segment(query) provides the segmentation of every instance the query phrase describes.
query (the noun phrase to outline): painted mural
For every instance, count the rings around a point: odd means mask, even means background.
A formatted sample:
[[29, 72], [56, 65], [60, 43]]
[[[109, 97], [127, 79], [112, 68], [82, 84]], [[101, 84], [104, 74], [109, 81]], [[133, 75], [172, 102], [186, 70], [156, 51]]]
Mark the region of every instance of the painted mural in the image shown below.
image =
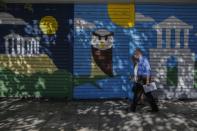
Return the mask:
[[[196, 43], [197, 35], [197, 16], [195, 12], [197, 12], [197, 6], [169, 5], [135, 5], [135, 16], [131, 15], [134, 11], [134, 6], [129, 6], [132, 8], [125, 8], [118, 12], [116, 7], [120, 8], [120, 6], [114, 5], [75, 5], [75, 18], [74, 63], [74, 76], [75, 78], [74, 97], [79, 99], [110, 98], [124, 98], [128, 97], [132, 98], [132, 93], [130, 93], [132, 86], [132, 81], [128, 78], [133, 75], [133, 67], [130, 61], [130, 57], [137, 47], [142, 49], [145, 55], [149, 59], [152, 69], [152, 75], [157, 83], [159, 89], [158, 89], [157, 94], [162, 98], [196, 98], [197, 89], [196, 88], [197, 79], [196, 70], [196, 54], [197, 48]], [[92, 45], [91, 47], [92, 32], [96, 31], [101, 29], [105, 29], [113, 33], [113, 44], [111, 54], [112, 61], [102, 61], [103, 65], [106, 64], [103, 70], [98, 63], [95, 64], [94, 54], [92, 54]], [[112, 72], [113, 76], [109, 77], [109, 73], [105, 73], [108, 68], [107, 64], [111, 62]], [[93, 65], [100, 67], [100, 70], [95, 70]], [[131, 12], [130, 18], [128, 14], [127, 9]], [[135, 22], [128, 22], [135, 18]], [[125, 21], [126, 17], [130, 20]], [[102, 58], [102, 54], [98, 53]], [[124, 21], [121, 22], [122, 18]], [[80, 25], [79, 20], [81, 20]]]
[[[96, 64], [101, 70], [101, 71], [109, 76], [111, 76], [113, 75], [112, 68], [112, 55], [113, 37], [113, 32], [110, 32], [104, 29], [100, 29], [98, 30], [97, 30], [92, 33], [92, 37], [91, 44], [92, 54], [93, 60]], [[95, 73], [97, 73], [96, 71]]]
[[120, 4], [122, 5], [110, 4], [106, 5], [78, 4], [16, 4], [9, 4], [4, 8], [0, 9], [0, 97], [69, 97], [73, 96], [75, 99], [132, 98], [131, 88], [133, 83], [130, 78], [133, 74], [133, 64], [130, 58], [136, 48], [141, 48], [145, 56], [149, 59], [152, 70], [152, 75], [156, 81], [159, 88], [157, 94], [162, 98], [197, 98], [197, 56], [197, 48], [196, 44], [197, 38], [197, 5], [136, 5], [132, 4], [128, 5]]
[[[73, 40], [72, 35], [73, 26], [72, 22], [73, 18], [73, 5], [64, 5], [30, 4], [27, 9], [27, 4], [8, 4], [6, 8], [0, 9], [0, 80], [0, 96], [3, 97], [59, 97], [68, 98], [72, 96], [72, 68], [70, 68], [72, 65], [72, 45]], [[64, 11], [64, 16], [58, 13]]]
[[[188, 48], [189, 38], [189, 31], [194, 27], [182, 21], [174, 16], [170, 16], [170, 17], [166, 19], [162, 22], [152, 27], [157, 30], [157, 45], [156, 49], [151, 49], [149, 50], [150, 54], [150, 60], [152, 63], [152, 65], [155, 64], [155, 68], [154, 66], [153, 71], [156, 75], [156, 78], [159, 78], [159, 82], [162, 86], [166, 84], [167, 77], [166, 72], [167, 72], [166, 63], [169, 58], [173, 56], [176, 59], [178, 59], [178, 66], [177, 64], [178, 72], [178, 81], [176, 87], [180, 89], [181, 88], [193, 88], [194, 82], [194, 75], [193, 70], [194, 72], [195, 61], [193, 60], [194, 56], [193, 52]], [[171, 45], [171, 35], [172, 37], [171, 30], [175, 30], [175, 45], [173, 48]], [[163, 40], [162, 35], [162, 30], [166, 31], [164, 32], [166, 36], [166, 41], [164, 47], [162, 47], [163, 42], [161, 41]], [[180, 42], [180, 39], [181, 31], [183, 31], [183, 43]], [[184, 44], [183, 45], [181, 49], [180, 44]], [[156, 57], [158, 58], [159, 57], [161, 59], [155, 59]], [[154, 64], [153, 62], [154, 59]]]
[[[162, 94], [162, 98], [196, 98], [196, 87], [195, 85], [196, 81], [195, 76], [196, 78], [195, 70], [196, 70], [195, 66], [196, 60], [196, 47], [195, 43], [196, 37], [195, 38], [196, 26], [196, 16], [194, 12], [196, 12], [196, 6], [170, 5], [172, 6], [162, 5], [164, 6], [158, 5], [142, 5], [137, 8], [139, 13], [140, 13], [152, 20], [152, 22], [137, 24], [136, 25], [135, 29], [139, 30], [139, 28], [148, 28], [148, 30], [138, 33], [144, 35], [143, 40], [140, 46], [147, 53], [147, 57], [149, 58], [152, 69], [152, 72], [157, 82], [159, 89]], [[156, 12], [160, 13], [159, 17]], [[152, 8], [147, 10], [144, 8], [151, 8]], [[148, 46], [144, 45], [148, 42]], [[165, 14], [167, 11], [170, 13]]]
[[[123, 4], [121, 5], [111, 4], [108, 5], [75, 5], [75, 10], [74, 14], [75, 18], [74, 53], [74, 69], [73, 67], [74, 75], [74, 98], [79, 99], [85, 99], [108, 98], [123, 98], [128, 97], [128, 93], [132, 84], [129, 79], [129, 56], [128, 54], [129, 50], [130, 34], [128, 33], [130, 29], [134, 24], [134, 4], [129, 5]], [[88, 11], [88, 15], [86, 15]]]

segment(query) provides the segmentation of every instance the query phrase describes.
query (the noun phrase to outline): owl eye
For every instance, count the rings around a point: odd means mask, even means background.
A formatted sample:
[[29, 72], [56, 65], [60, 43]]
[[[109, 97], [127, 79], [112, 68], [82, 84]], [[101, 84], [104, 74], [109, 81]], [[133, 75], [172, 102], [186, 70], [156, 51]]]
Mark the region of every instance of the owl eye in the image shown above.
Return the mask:
[[92, 40], [95, 41], [97, 40], [97, 37], [96, 36], [92, 36]]
[[93, 39], [95, 39], [97, 37], [93, 35], [92, 38]]
[[114, 37], [110, 36], [108, 37], [108, 41], [113, 42], [113, 38]]
[[92, 37], [91, 44], [94, 45], [97, 43], [97, 37], [93, 36]]

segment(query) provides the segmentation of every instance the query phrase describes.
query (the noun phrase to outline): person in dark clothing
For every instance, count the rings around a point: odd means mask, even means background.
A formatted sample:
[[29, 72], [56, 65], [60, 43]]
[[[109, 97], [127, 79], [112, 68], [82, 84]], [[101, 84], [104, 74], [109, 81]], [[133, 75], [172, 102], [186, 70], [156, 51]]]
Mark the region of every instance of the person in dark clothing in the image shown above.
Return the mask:
[[144, 94], [149, 102], [152, 109], [151, 111], [154, 112], [158, 112], [159, 110], [155, 100], [151, 92], [145, 93], [143, 87], [143, 85], [148, 85], [150, 81], [151, 69], [149, 62], [143, 55], [142, 51], [138, 48], [135, 50], [134, 57], [131, 59], [135, 60], [134, 67], [134, 85], [132, 90], [133, 90], [134, 95], [133, 102], [130, 108], [131, 111], [135, 112], [136, 110], [137, 104], [140, 99], [141, 95]]

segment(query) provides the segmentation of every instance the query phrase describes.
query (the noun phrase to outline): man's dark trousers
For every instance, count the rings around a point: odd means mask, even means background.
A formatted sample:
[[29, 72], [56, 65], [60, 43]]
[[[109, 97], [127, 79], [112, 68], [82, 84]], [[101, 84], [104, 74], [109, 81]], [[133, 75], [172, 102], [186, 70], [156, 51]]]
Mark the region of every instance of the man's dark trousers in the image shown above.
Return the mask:
[[137, 104], [140, 99], [141, 95], [144, 93], [148, 101], [149, 102], [152, 109], [152, 111], [158, 111], [158, 107], [154, 98], [152, 94], [150, 93], [152, 92], [145, 93], [143, 88], [142, 84], [138, 83], [134, 83], [133, 90], [132, 88], [134, 95], [133, 102], [132, 104], [134, 105], [131, 105], [131, 109], [134, 113], [136, 110]]

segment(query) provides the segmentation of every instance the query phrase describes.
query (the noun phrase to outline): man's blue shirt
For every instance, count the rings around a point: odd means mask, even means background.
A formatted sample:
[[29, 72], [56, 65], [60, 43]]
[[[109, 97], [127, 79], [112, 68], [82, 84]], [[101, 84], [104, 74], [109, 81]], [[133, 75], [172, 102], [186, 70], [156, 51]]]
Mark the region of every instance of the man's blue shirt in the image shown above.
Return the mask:
[[138, 66], [138, 75], [141, 76], [145, 76], [143, 77], [150, 76], [151, 70], [151, 68], [149, 62], [147, 58], [143, 56], [142, 55], [139, 59]]

